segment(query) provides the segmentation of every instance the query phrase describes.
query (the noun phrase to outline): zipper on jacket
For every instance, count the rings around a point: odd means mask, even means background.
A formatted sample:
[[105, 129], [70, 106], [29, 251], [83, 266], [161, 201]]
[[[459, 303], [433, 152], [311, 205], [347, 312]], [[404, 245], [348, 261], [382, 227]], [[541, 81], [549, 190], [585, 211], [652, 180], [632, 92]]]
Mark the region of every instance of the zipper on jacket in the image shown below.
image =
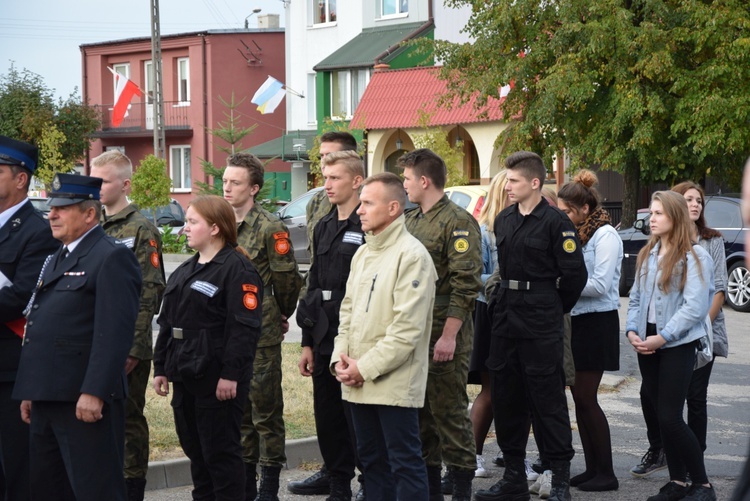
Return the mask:
[[366, 312], [369, 312], [369, 308], [370, 302], [374, 288], [378, 273], [375, 273], [374, 278], [373, 276], [371, 288], [369, 293], [368, 300], [366, 308]]

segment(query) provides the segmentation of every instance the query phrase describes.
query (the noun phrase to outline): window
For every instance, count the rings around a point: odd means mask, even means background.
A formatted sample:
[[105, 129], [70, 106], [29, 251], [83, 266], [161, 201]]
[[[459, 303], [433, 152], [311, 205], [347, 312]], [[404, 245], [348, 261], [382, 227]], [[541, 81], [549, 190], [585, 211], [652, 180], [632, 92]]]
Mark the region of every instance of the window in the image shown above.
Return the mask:
[[381, 0], [381, 17], [401, 15], [408, 13], [408, 0]]
[[307, 121], [309, 124], [313, 124], [317, 122], [316, 111], [316, 73], [309, 73], [307, 76]]
[[349, 119], [358, 105], [369, 81], [370, 77], [370, 69], [360, 69], [362, 70], [342, 71], [335, 71], [331, 73], [332, 105], [331, 115], [335, 118], [343, 115]]
[[312, 24], [319, 24], [332, 23], [337, 20], [336, 0], [311, 0]]
[[189, 103], [190, 99], [189, 90], [189, 62], [188, 58], [179, 58], [177, 61], [177, 100], [181, 103]]
[[144, 88], [146, 92], [146, 103], [150, 105], [153, 101], [153, 98], [155, 91], [154, 69], [152, 61], [144, 61], [144, 68], [145, 82]]
[[[113, 68], [116, 73], [123, 76], [128, 79], [130, 78], [130, 63], [121, 63], [119, 64], [113, 64]], [[116, 93], [116, 87], [117, 85], [113, 77], [113, 84], [114, 90], [113, 97]]]
[[170, 146], [170, 176], [172, 180], [173, 187], [173, 191], [178, 191], [187, 192], [191, 191], [191, 147], [187, 145]]

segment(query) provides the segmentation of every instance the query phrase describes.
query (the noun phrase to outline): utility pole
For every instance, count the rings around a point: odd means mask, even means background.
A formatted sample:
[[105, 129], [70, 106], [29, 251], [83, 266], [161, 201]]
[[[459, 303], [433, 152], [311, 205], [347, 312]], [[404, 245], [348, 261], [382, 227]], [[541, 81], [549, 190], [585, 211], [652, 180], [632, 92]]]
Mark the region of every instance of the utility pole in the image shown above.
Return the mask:
[[159, 2], [158, 0], [151, 0], [151, 27], [152, 49], [152, 56], [154, 76], [154, 94], [153, 98], [154, 114], [154, 155], [158, 158], [165, 158], [165, 135], [163, 91], [162, 55], [161, 52]]

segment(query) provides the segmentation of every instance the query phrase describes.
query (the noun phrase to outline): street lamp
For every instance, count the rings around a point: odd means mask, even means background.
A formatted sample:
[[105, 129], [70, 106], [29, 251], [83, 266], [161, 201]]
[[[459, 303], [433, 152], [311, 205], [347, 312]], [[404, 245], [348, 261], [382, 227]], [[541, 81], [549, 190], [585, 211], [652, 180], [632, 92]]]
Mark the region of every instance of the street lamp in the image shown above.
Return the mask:
[[254, 9], [253, 9], [252, 13], [245, 18], [245, 22], [244, 25], [245, 29], [248, 29], [249, 27], [249, 23], [248, 19], [255, 14], [257, 14], [261, 12], [261, 8], [256, 8]]

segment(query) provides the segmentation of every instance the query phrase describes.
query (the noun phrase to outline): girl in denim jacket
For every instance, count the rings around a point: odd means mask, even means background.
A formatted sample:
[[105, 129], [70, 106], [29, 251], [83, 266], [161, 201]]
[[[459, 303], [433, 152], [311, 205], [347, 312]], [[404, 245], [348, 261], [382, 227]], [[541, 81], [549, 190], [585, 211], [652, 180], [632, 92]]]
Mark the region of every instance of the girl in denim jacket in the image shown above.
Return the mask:
[[[713, 265], [710, 255], [692, 241], [692, 224], [685, 199], [680, 194], [669, 191], [658, 191], [652, 195], [650, 225], [651, 237], [638, 256], [636, 268], [636, 280], [630, 294], [626, 330], [628, 339], [637, 353], [645, 394], [656, 410], [661, 431], [671, 481], [662, 487], [657, 495], [649, 497], [648, 501], [666, 501], [682, 499], [699, 500], [716, 500], [716, 495], [707, 477], [701, 447], [695, 435], [683, 420], [683, 407], [693, 372], [697, 341], [707, 334], [709, 305], [714, 294]], [[692, 485], [686, 486], [686, 473], [690, 474]]]

